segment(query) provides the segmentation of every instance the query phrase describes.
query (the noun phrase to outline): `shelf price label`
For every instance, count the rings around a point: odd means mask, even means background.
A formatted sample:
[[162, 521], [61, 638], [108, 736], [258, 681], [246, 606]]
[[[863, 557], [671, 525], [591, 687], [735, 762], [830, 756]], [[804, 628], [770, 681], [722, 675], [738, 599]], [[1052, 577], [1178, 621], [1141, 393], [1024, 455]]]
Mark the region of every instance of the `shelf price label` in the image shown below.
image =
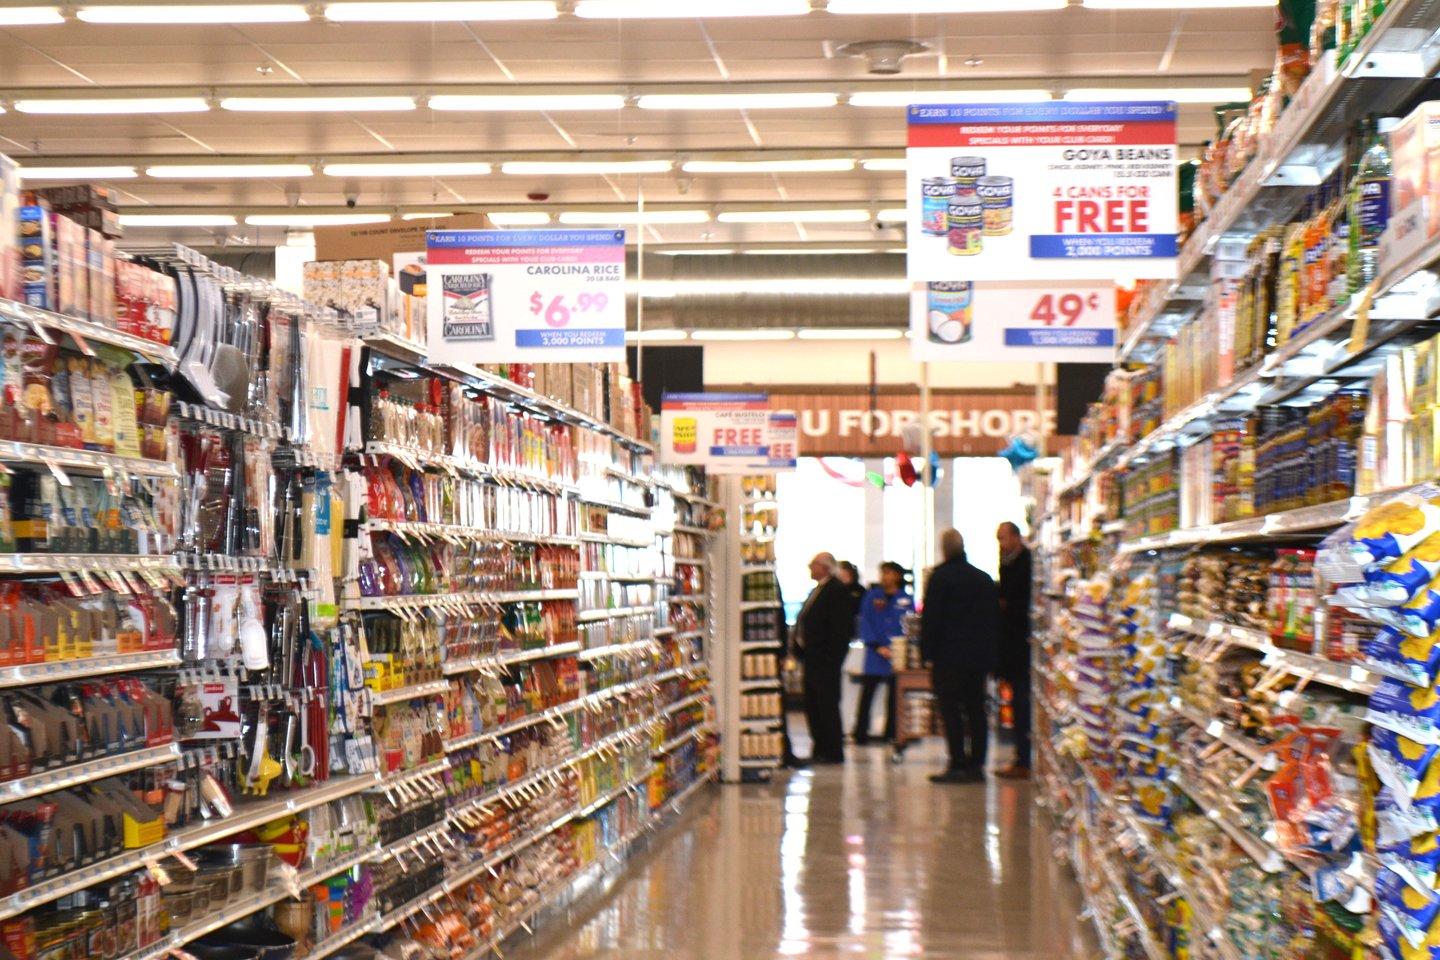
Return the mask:
[[1114, 284], [1108, 281], [1063, 281], [1046, 283], [937, 281], [912, 284], [911, 323], [911, 355], [915, 361], [1014, 362], [1113, 362], [1117, 340]]
[[427, 339], [430, 356], [460, 363], [624, 362], [625, 355], [625, 231], [596, 230], [470, 231], [439, 231], [427, 234]]

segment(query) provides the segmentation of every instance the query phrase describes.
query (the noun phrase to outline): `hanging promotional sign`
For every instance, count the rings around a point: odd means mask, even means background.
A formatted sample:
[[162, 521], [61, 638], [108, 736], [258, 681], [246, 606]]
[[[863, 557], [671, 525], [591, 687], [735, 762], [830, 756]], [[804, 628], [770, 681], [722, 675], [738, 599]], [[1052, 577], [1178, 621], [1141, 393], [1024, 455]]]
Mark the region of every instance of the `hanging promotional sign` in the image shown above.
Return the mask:
[[764, 393], [706, 393], [668, 394], [662, 396], [661, 423], [661, 461], [667, 464], [704, 466], [708, 471], [719, 473], [753, 473], [795, 469], [798, 443], [798, 420], [792, 411], [772, 411], [768, 395]]
[[911, 357], [918, 362], [933, 361], [1066, 362], [1113, 362], [1116, 344], [1116, 295], [1113, 281], [1063, 281], [1043, 283], [979, 283], [951, 280], [913, 283], [911, 295]]
[[426, 280], [429, 355], [448, 363], [512, 363], [625, 362], [625, 232], [606, 230], [440, 231], [427, 233]]
[[907, 168], [908, 276], [914, 281], [1114, 280], [1117, 276], [1166, 279], [1175, 277], [1178, 221], [1178, 181], [1175, 103], [1153, 102], [912, 105], [909, 109]]

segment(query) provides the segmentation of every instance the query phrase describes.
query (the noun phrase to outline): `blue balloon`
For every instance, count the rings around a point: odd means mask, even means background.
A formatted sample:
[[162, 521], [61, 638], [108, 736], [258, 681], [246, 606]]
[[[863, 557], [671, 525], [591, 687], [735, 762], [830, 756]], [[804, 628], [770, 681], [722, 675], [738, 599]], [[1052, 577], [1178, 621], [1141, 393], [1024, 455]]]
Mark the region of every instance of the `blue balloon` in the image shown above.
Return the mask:
[[940, 479], [942, 471], [941, 470], [940, 458], [936, 452], [932, 450], [929, 455], [929, 471], [928, 482], [931, 487], [936, 487]]
[[1027, 464], [1039, 457], [1039, 452], [1022, 438], [1017, 437], [1012, 439], [1008, 446], [998, 453], [1011, 464], [1013, 470], [1017, 471]]

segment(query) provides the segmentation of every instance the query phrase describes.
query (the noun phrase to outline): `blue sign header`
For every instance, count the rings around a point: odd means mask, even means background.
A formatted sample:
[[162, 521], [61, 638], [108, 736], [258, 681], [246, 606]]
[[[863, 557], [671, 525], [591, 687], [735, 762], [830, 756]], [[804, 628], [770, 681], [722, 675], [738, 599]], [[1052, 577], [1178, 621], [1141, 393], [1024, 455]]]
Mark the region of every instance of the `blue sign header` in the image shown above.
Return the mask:
[[1175, 122], [1177, 105], [1172, 101], [1097, 102], [1052, 101], [1048, 102], [1020, 103], [916, 104], [908, 108], [909, 124], [948, 124], [993, 122], [1014, 124], [1070, 122], [1080, 123], [1151, 122]]
[[483, 247], [531, 247], [624, 245], [625, 230], [532, 230], [455, 231], [433, 230], [427, 232], [427, 246], [437, 248]]

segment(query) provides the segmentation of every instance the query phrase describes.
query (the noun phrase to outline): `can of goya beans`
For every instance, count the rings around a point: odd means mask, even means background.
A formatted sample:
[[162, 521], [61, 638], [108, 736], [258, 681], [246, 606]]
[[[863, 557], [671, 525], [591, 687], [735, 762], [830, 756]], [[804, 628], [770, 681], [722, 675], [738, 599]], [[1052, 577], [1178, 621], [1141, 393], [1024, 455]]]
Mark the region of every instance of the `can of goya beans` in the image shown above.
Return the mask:
[[948, 232], [947, 214], [949, 201], [956, 195], [956, 180], [948, 177], [933, 177], [922, 179], [922, 203], [921, 226], [923, 234], [935, 236], [945, 236]]
[[1014, 186], [1013, 178], [1006, 176], [985, 176], [978, 179], [976, 185], [976, 193], [983, 205], [983, 233], [988, 236], [1002, 236], [1010, 233], [1013, 225], [1013, 208]]
[[953, 157], [951, 161], [951, 177], [956, 180], [957, 184], [956, 196], [975, 196], [976, 182], [986, 176], [986, 160], [982, 157]]
[[947, 212], [948, 238], [948, 249], [951, 254], [966, 256], [982, 253], [984, 216], [982, 201], [977, 197], [956, 197], [949, 202]]

